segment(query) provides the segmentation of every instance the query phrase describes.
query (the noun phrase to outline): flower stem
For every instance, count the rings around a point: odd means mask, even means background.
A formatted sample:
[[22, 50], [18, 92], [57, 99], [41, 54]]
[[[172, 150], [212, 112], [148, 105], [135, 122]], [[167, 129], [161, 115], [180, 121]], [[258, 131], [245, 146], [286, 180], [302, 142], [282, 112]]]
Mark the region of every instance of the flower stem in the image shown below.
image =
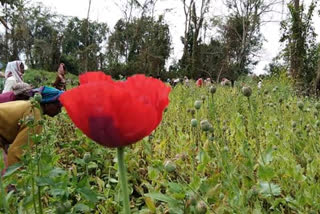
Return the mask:
[[3, 153], [1, 147], [0, 150], [0, 196], [1, 200], [0, 205], [1, 203], [4, 209], [4, 213], [9, 213], [8, 205], [5, 196], [6, 198], [6, 195], [3, 184], [2, 171], [4, 167], [5, 170], [5, 165], [4, 161], [5, 163], [4, 151]]
[[117, 149], [118, 168], [119, 173], [121, 189], [123, 198], [123, 202], [124, 212], [126, 214], [130, 214], [130, 207], [129, 200], [128, 187], [126, 173], [126, 167], [124, 161], [124, 147], [120, 147], [118, 148]]

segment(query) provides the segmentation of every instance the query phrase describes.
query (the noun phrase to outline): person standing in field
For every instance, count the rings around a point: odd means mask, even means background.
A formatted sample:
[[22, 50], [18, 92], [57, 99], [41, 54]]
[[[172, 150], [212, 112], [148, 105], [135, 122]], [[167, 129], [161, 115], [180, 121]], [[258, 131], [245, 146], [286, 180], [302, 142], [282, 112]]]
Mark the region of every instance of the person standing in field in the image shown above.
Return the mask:
[[57, 76], [55, 82], [54, 81], [53, 85], [56, 89], [65, 91], [66, 89], [66, 82], [65, 73], [66, 75], [65, 65], [64, 63], [60, 63], [57, 73]]
[[[34, 106], [31, 101], [15, 101], [3, 103], [0, 104], [0, 150], [3, 154], [5, 162], [5, 168], [1, 174], [5, 173], [6, 168], [20, 161], [21, 157], [23, 153], [23, 147], [29, 143], [32, 145], [32, 142], [28, 141], [33, 134], [39, 134], [41, 131], [41, 127], [38, 123], [42, 116], [42, 114], [47, 115], [53, 117], [61, 112], [62, 105], [59, 100], [59, 96], [64, 92], [51, 87], [44, 87], [41, 93], [42, 97], [40, 104], [40, 109]], [[22, 121], [26, 121], [31, 120], [29, 119], [33, 120], [36, 126], [31, 129]]]
[[23, 83], [24, 65], [22, 61], [17, 60], [15, 61], [9, 62], [6, 67], [5, 74], [5, 81], [4, 88], [2, 92], [3, 93], [4, 93], [12, 91], [13, 87], [14, 86], [18, 83]]

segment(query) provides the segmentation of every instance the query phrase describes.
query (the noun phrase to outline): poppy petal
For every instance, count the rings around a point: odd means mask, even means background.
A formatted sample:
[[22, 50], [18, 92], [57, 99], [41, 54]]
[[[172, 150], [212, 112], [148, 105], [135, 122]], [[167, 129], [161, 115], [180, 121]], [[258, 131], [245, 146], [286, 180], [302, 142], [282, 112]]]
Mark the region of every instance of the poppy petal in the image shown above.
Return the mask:
[[[77, 127], [83, 131], [87, 136], [100, 144], [109, 147], [118, 147], [128, 145], [136, 142], [148, 135], [158, 126], [162, 119], [162, 112], [169, 102], [168, 95], [171, 89], [160, 81], [152, 78], [147, 78], [142, 75], [130, 78], [124, 82], [114, 82], [111, 84], [105, 84], [105, 82], [98, 82], [88, 83], [67, 91], [61, 96], [60, 100], [65, 107], [70, 117]], [[146, 90], [142, 90], [142, 87], [147, 87]]]
[[79, 76], [79, 81], [81, 85], [84, 84], [96, 82], [105, 81], [111, 82], [112, 80], [111, 76], [107, 75], [104, 73], [100, 71], [93, 71], [91, 72], [86, 72], [86, 73]]

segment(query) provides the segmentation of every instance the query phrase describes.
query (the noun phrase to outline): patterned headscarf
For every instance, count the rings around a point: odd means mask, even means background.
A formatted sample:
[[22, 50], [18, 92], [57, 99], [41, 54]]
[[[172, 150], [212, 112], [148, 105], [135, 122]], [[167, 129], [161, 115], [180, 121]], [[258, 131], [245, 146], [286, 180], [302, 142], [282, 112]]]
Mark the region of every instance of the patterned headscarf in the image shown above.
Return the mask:
[[20, 66], [22, 63], [22, 61], [20, 61], [16, 60], [16, 61], [9, 62], [6, 67], [5, 73], [5, 77], [6, 79], [12, 76], [16, 79], [17, 83], [23, 82], [22, 77], [22, 73], [20, 71]]
[[40, 102], [44, 104], [46, 103], [50, 103], [54, 102], [59, 101], [59, 99], [60, 95], [64, 92], [57, 89], [51, 87], [45, 86], [43, 86], [40, 92], [42, 96], [42, 101]]

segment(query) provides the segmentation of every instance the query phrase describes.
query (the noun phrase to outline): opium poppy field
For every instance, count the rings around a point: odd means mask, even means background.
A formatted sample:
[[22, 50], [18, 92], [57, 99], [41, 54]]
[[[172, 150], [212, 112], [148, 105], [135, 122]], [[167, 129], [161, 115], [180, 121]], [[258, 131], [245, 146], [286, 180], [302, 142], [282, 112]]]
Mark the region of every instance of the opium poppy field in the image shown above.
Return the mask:
[[[170, 97], [167, 105], [164, 97], [154, 96], [150, 102], [160, 110], [156, 112], [150, 110], [143, 112], [131, 97], [125, 99], [129, 92], [125, 90], [121, 83], [114, 87], [121, 91], [122, 100], [114, 98], [113, 111], [122, 111], [120, 122], [126, 133], [105, 135], [100, 140], [99, 130], [85, 132], [91, 127], [92, 122], [97, 127], [103, 122], [94, 119], [82, 128], [78, 128], [77, 122], [71, 115], [67, 105], [65, 110], [54, 118], [43, 121], [43, 130], [41, 135], [30, 136], [35, 146], [25, 148], [26, 152], [20, 164], [10, 168], [1, 181], [0, 213], [120, 213], [127, 212], [125, 208], [126, 201], [119, 175], [121, 165], [118, 151], [113, 144], [107, 143], [122, 142], [124, 162], [127, 172], [127, 187], [129, 198], [129, 213], [195, 213], [320, 213], [320, 147], [319, 143], [320, 123], [319, 116], [320, 104], [316, 98], [297, 96], [286, 76], [263, 80], [262, 88], [258, 89], [256, 80], [248, 79], [236, 82], [234, 87], [220, 85], [197, 87], [194, 82], [188, 86], [178, 85], [170, 89], [159, 85]], [[88, 105], [81, 111], [73, 114], [87, 114], [92, 106]], [[124, 111], [121, 106], [131, 103], [130, 110]], [[146, 84], [144, 90], [151, 92]], [[79, 99], [73, 94], [74, 102]], [[104, 104], [96, 108], [109, 105]], [[90, 139], [95, 139], [99, 144]]]

